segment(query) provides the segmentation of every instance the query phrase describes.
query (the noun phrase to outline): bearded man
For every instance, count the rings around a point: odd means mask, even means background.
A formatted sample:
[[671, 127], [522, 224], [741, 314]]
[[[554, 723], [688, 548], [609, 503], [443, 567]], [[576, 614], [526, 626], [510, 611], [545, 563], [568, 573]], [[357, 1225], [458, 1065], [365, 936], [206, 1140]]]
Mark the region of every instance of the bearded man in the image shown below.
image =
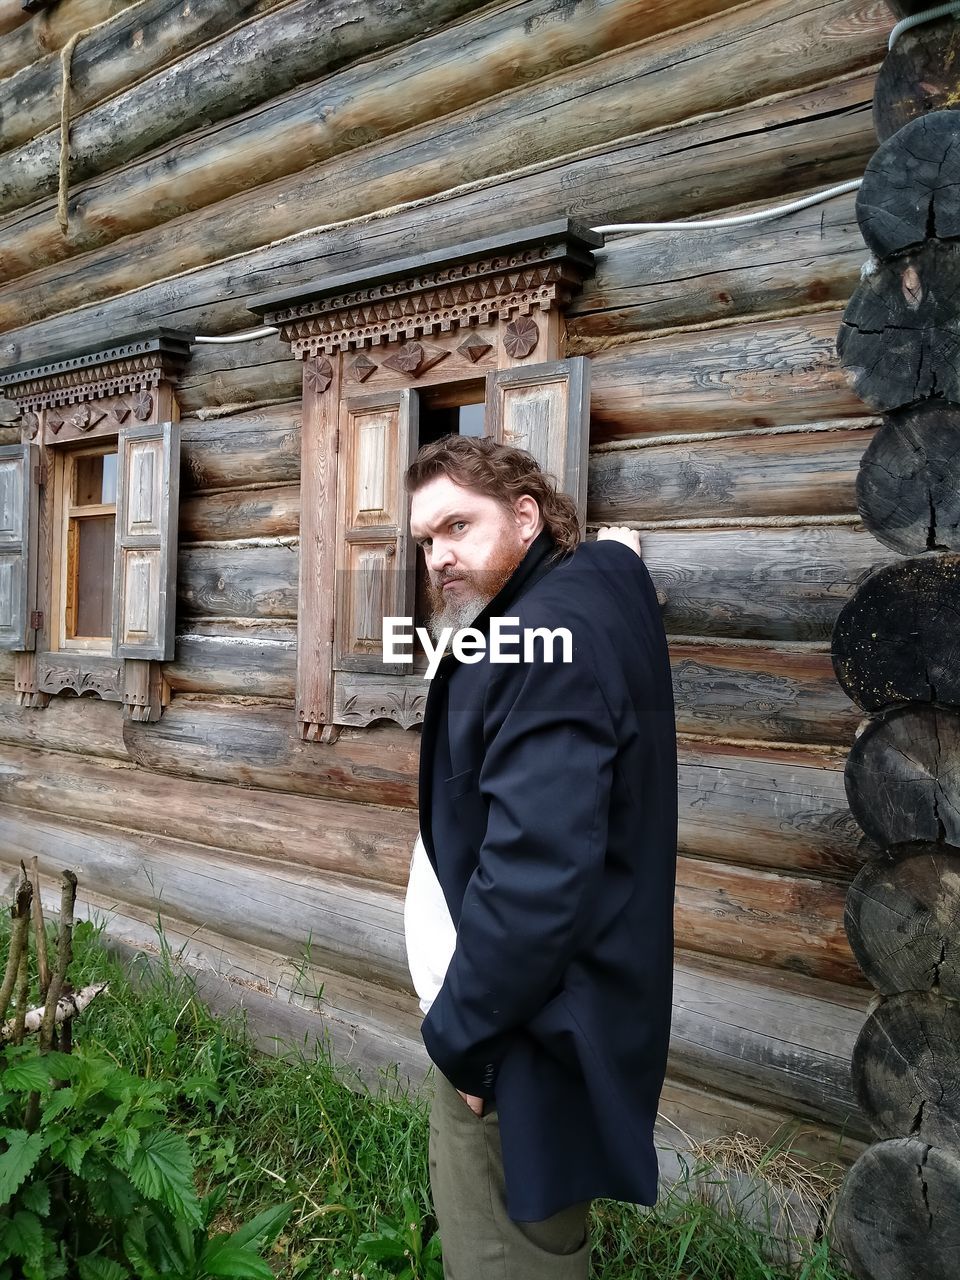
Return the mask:
[[671, 1010], [673, 901], [676, 849], [676, 749], [670, 668], [656, 593], [635, 550], [610, 539], [581, 544], [576, 508], [527, 453], [483, 439], [450, 436], [424, 447], [407, 473], [412, 535], [423, 551], [434, 604], [433, 631], [470, 625], [486, 635], [493, 618], [516, 618], [518, 628], [568, 629], [572, 637], [570, 661], [551, 661], [545, 645], [497, 664], [487, 651], [469, 663], [447, 653], [431, 683], [424, 719], [420, 769], [421, 854], [414, 861], [407, 901], [408, 951], [425, 1009], [422, 1037], [438, 1072], [431, 1122], [431, 1181], [449, 1280], [583, 1280], [589, 1267], [588, 1209], [595, 1196], [653, 1204], [658, 1181], [653, 1129], [665, 1068]]

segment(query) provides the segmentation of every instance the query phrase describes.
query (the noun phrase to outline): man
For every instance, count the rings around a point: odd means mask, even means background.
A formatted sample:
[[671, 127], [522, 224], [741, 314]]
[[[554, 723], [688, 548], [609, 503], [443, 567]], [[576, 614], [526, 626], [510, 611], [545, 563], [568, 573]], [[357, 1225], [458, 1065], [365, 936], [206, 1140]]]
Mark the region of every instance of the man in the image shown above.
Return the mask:
[[[420, 772], [420, 824], [427, 863], [415, 864], [407, 922], [427, 921], [411, 930], [411, 970], [446, 972], [423, 1024], [424, 1043], [439, 1072], [431, 1123], [431, 1182], [443, 1242], [446, 1280], [580, 1280], [588, 1271], [587, 1211], [594, 1196], [653, 1203], [658, 1179], [652, 1133], [665, 1067], [671, 1008], [672, 916], [676, 844], [676, 754], [670, 670], [654, 587], [639, 556], [614, 540], [581, 545], [575, 506], [522, 450], [453, 435], [423, 447], [407, 474], [412, 534], [423, 551], [434, 604], [433, 629], [471, 626], [488, 635], [493, 618], [517, 618], [515, 630], [567, 628], [572, 638], [568, 662], [544, 644], [513, 662], [444, 657], [431, 684], [424, 720]], [[429, 901], [431, 878], [439, 887], [456, 936], [444, 941], [441, 907]], [[431, 940], [454, 953], [423, 965]]]

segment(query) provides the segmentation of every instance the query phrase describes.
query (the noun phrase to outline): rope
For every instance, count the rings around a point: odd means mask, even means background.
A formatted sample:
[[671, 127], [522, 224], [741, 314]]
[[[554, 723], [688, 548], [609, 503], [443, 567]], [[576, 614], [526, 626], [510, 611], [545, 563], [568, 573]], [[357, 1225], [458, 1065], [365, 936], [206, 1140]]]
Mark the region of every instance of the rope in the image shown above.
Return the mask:
[[892, 49], [901, 36], [910, 29], [918, 25], [944, 17], [952, 15], [960, 19], [960, 0], [954, 0], [954, 3], [945, 3], [907, 17], [898, 22], [891, 31], [888, 44], [888, 49]]
[[62, 235], [66, 236], [68, 232], [68, 198], [70, 147], [69, 140], [69, 129], [71, 98], [71, 67], [73, 52], [80, 40], [95, 28], [91, 27], [74, 33], [61, 50], [60, 57], [62, 72], [58, 188], [57, 221]]

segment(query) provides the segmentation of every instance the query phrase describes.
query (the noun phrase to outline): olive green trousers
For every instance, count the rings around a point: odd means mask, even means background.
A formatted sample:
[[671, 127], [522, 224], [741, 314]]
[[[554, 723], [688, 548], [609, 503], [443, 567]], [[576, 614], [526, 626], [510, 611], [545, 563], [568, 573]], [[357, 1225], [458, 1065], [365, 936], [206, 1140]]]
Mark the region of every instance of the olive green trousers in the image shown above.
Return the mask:
[[445, 1280], [586, 1280], [589, 1268], [589, 1241], [586, 1233], [589, 1203], [575, 1205], [544, 1221], [516, 1223], [507, 1214], [499, 1125], [495, 1107], [480, 1117], [475, 1116], [449, 1081], [437, 1071], [430, 1127], [430, 1171], [432, 1192], [442, 1240]]

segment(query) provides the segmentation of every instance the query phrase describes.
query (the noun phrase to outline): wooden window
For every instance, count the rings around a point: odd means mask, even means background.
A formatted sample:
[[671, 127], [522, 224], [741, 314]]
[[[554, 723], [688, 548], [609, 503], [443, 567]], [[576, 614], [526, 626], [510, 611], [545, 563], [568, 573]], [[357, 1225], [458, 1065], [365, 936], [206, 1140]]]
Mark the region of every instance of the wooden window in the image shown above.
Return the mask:
[[111, 648], [115, 529], [116, 525], [117, 459], [116, 444], [78, 452], [64, 451], [58, 466], [61, 495], [60, 555], [54, 593], [61, 649], [87, 649], [106, 652]]

